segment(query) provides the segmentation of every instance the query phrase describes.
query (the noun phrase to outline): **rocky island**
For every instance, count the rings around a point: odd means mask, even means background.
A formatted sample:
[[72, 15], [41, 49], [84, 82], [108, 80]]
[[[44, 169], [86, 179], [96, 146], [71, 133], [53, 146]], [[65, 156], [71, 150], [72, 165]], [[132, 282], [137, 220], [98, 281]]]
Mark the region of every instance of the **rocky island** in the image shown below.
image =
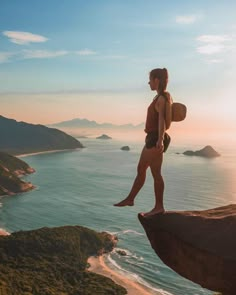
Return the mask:
[[209, 145], [207, 147], [206, 145], [203, 149], [195, 151], [188, 150], [183, 153], [184, 155], [191, 156], [198, 156], [210, 158], [217, 157], [221, 156], [220, 155], [217, 151], [213, 150], [215, 149]]
[[128, 146], [124, 146], [120, 148], [122, 149], [120, 150], [126, 151], [130, 151], [130, 147]]
[[144, 217], [140, 213], [138, 217], [145, 230], [152, 247], [163, 262], [179, 274], [188, 279], [210, 290], [220, 292], [224, 295], [236, 295], [236, 279], [235, 281], [236, 270], [236, 204], [226, 206], [200, 211], [168, 211], [163, 214], [158, 214], [148, 217]]
[[26, 163], [20, 159], [9, 154], [2, 152], [0, 152], [0, 195], [11, 195], [16, 193], [25, 192], [33, 189], [34, 187], [30, 182], [26, 182], [21, 179], [20, 180], [20, 176], [28, 174], [35, 172], [36, 171], [32, 168]]
[[118, 285], [111, 279], [87, 270], [87, 260], [89, 256], [98, 255], [111, 251], [116, 244], [117, 240], [114, 236], [104, 232], [99, 233], [87, 228], [79, 226], [65, 226], [54, 228], [41, 228], [36, 230], [15, 232], [7, 236], [0, 236], [0, 293], [3, 295], [29, 295], [38, 294], [51, 295], [55, 294], [72, 295], [78, 294], [89, 295], [102, 294], [106, 295], [113, 294], [120, 295], [127, 294], [126, 289]]
[[96, 137], [96, 139], [103, 139], [107, 140], [108, 139], [112, 139], [112, 138], [105, 134], [100, 135], [102, 136]]

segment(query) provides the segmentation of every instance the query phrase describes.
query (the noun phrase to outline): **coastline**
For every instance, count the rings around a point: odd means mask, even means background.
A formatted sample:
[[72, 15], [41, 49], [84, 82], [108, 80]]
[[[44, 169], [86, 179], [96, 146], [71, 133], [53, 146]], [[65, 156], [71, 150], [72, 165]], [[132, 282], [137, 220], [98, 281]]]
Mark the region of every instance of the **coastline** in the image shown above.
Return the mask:
[[81, 148], [75, 148], [73, 149], [66, 149], [52, 150], [37, 152], [32, 153], [18, 154], [14, 156], [19, 157], [24, 157], [36, 155], [40, 154], [53, 153], [65, 151], [73, 151]]
[[5, 230], [1, 228], [0, 229], [0, 236], [7, 236], [11, 234]]
[[[96, 273], [102, 275], [111, 279], [117, 284], [124, 287], [127, 291], [127, 295], [151, 295], [153, 294], [158, 295], [162, 295], [162, 294], [156, 291], [155, 292], [143, 285], [130, 279], [108, 267], [104, 260], [104, 258], [101, 254], [101, 256], [97, 257], [92, 256], [88, 258], [88, 262], [90, 266], [89, 265], [88, 271]], [[0, 236], [6, 236], [10, 235], [10, 233], [1, 228], [0, 229]]]
[[117, 284], [122, 286], [127, 290], [127, 294], [130, 295], [150, 295], [152, 294], [161, 295], [161, 293], [157, 293], [157, 291], [153, 291], [145, 286], [144, 286], [139, 283], [134, 281], [115, 271], [108, 267], [104, 260], [104, 256], [94, 257], [93, 256], [88, 258], [88, 262], [90, 265], [88, 269], [88, 271], [90, 271], [107, 277], [113, 280]]

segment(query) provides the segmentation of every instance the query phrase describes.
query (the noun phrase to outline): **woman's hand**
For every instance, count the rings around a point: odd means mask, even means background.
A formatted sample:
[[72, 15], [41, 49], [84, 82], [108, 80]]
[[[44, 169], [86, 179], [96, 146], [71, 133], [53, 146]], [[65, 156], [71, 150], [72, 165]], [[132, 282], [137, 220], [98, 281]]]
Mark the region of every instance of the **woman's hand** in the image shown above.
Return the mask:
[[164, 148], [163, 139], [159, 139], [156, 144], [156, 149], [157, 147], [158, 152], [161, 152], [159, 153], [163, 152]]

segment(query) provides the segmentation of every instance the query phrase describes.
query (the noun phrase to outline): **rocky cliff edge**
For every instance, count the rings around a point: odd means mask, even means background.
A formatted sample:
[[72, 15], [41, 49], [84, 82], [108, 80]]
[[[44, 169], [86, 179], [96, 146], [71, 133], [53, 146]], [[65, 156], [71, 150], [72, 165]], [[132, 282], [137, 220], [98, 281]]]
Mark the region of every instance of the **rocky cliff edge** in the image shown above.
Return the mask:
[[163, 262], [179, 274], [188, 279], [210, 290], [221, 292], [225, 295], [236, 295], [236, 203], [231, 205], [200, 211], [168, 211], [163, 214], [159, 214], [147, 217], [143, 217], [140, 213], [138, 217], [145, 230], [152, 247]]

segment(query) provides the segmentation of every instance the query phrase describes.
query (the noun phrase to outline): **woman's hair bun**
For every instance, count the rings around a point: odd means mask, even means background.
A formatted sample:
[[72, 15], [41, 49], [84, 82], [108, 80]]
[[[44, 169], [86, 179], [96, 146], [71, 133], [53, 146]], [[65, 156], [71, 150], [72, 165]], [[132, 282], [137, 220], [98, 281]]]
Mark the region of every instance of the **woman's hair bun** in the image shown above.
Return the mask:
[[162, 69], [165, 74], [166, 78], [165, 76], [166, 80], [168, 77], [168, 72], [166, 68], [164, 68]]

